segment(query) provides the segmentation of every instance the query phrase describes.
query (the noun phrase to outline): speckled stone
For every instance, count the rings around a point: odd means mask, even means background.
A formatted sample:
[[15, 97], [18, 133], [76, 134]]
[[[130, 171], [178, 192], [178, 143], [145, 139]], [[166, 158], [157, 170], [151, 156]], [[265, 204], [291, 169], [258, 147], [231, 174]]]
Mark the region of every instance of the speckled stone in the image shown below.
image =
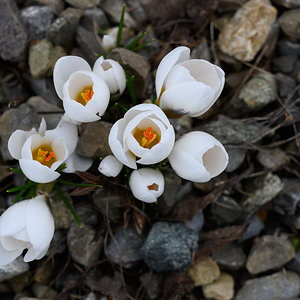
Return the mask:
[[0, 266], [0, 282], [4, 281], [5, 280], [10, 279], [23, 273], [29, 270], [29, 264], [23, 261], [23, 259], [21, 256], [12, 262], [4, 266]]
[[294, 9], [285, 12], [281, 15], [279, 19], [279, 23], [280, 27], [285, 34], [289, 37], [294, 40], [299, 40], [300, 38], [300, 9]]
[[239, 9], [236, 12], [232, 19], [223, 26], [218, 39], [218, 44], [221, 50], [225, 53], [236, 58], [236, 59], [244, 61], [251, 61], [260, 49], [266, 40], [272, 25], [272, 24], [276, 18], [277, 12], [276, 8], [273, 7], [268, 0], [252, 0], [247, 2]]

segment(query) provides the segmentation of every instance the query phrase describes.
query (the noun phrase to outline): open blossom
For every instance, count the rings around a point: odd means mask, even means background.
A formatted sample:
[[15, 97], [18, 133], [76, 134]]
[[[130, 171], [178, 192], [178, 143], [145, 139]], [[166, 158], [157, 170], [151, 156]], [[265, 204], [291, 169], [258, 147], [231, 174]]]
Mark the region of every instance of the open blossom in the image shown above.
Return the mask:
[[116, 122], [111, 129], [108, 140], [109, 140], [109, 145], [115, 157], [123, 164], [133, 169], [137, 169], [137, 163], [147, 165], [157, 163], [168, 157], [173, 147], [175, 139], [175, 135], [174, 130], [168, 119], [159, 107], [153, 104], [141, 104], [133, 107], [125, 113], [124, 117]]
[[159, 170], [148, 168], [140, 168], [142, 169], [134, 170], [132, 173], [129, 180], [129, 185], [133, 194], [135, 198], [145, 202], [150, 203], [156, 202], [157, 198], [161, 196], [164, 190], [164, 178], [162, 174]]
[[212, 136], [204, 132], [194, 131], [184, 135], [177, 141], [175, 143], [173, 150], [168, 158], [171, 165], [177, 175], [187, 180], [194, 182], [206, 182], [223, 172], [228, 163], [228, 155], [222, 144]]
[[106, 59], [105, 60], [103, 56], [100, 56], [96, 61], [93, 68], [93, 72], [95, 73], [105, 81], [109, 88], [110, 93], [112, 94], [117, 93], [122, 94], [124, 91], [126, 87], [126, 79], [125, 72], [122, 67], [119, 63], [111, 59]]
[[86, 122], [91, 122], [99, 120], [104, 113], [108, 105], [110, 96], [108, 87], [104, 80], [92, 71], [88, 63], [82, 58], [75, 56], [64, 56], [57, 60], [53, 73], [53, 77], [55, 89], [58, 95], [63, 101], [63, 106], [67, 117], [75, 123]]
[[183, 46], [176, 48], [165, 56], [158, 67], [156, 75], [156, 91], [158, 99], [157, 103], [165, 112], [171, 116], [179, 116], [187, 114], [192, 117], [196, 117], [201, 115], [207, 111], [215, 102], [218, 98], [224, 86], [225, 79], [223, 70], [219, 67], [203, 59], [190, 59], [190, 49]]
[[114, 177], [118, 176], [121, 171], [123, 167], [123, 164], [117, 159], [112, 155], [108, 155], [100, 162], [98, 170], [99, 170], [99, 172], [108, 177]]
[[35, 182], [42, 183], [50, 182], [56, 180], [61, 174], [55, 171], [62, 163], [66, 162], [67, 166], [64, 172], [86, 171], [92, 165], [92, 160], [80, 157], [74, 152], [78, 139], [77, 128], [74, 124], [61, 120], [55, 129], [51, 130], [46, 130], [46, 124], [43, 118], [38, 133], [34, 128], [29, 131], [17, 130], [13, 132], [8, 141], [8, 149], [12, 157], [19, 160], [20, 167], [26, 177]]
[[24, 257], [24, 261], [27, 262], [37, 259], [41, 259], [46, 253], [48, 249], [54, 233], [54, 220], [49, 208], [46, 203], [45, 197], [41, 195], [32, 199], [19, 202], [9, 207], [0, 217], [0, 265], [5, 265], [10, 263], [21, 255], [24, 249], [28, 249], [28, 250]]

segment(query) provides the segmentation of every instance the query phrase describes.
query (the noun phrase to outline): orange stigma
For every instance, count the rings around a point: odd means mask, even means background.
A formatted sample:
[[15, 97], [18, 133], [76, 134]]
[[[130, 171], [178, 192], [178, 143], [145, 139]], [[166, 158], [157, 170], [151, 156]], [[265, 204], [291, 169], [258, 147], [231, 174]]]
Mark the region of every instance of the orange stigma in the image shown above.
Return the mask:
[[85, 86], [77, 95], [75, 99], [74, 100], [78, 102], [84, 106], [90, 101], [94, 94], [92, 87], [93, 86]]
[[81, 97], [86, 101], [86, 103], [91, 100], [92, 97], [94, 93], [92, 89], [86, 89], [85, 91], [81, 93]]
[[44, 145], [39, 146], [39, 147], [32, 151], [33, 159], [48, 167], [52, 167], [51, 166], [56, 160], [56, 156], [51, 147], [52, 146]]
[[153, 130], [152, 131], [152, 127], [149, 126], [146, 130], [141, 130], [143, 129], [136, 128], [133, 134], [135, 138], [142, 147], [150, 149], [160, 141], [160, 135]]

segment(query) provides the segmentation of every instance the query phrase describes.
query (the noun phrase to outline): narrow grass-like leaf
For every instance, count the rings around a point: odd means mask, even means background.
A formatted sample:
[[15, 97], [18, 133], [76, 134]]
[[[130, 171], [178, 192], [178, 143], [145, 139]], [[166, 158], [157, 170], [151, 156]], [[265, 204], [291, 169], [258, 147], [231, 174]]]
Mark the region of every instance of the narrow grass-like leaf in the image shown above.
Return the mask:
[[132, 49], [132, 51], [136, 51], [141, 48], [145, 46], [155, 40], [153, 37], [152, 39], [143, 43]]
[[58, 181], [63, 184], [66, 185], [81, 187], [97, 187], [101, 188], [103, 186], [99, 185], [86, 183], [78, 183], [67, 181], [60, 179]]
[[28, 189], [24, 189], [22, 190], [17, 194], [15, 198], [12, 202], [14, 204], [20, 200], [20, 199], [26, 191]]
[[67, 168], [67, 167], [66, 163], [62, 163], [55, 171], [60, 173], [61, 172], [66, 168]]
[[118, 106], [125, 112], [129, 111], [128, 110], [128, 108], [124, 105], [120, 103], [118, 103]]
[[70, 210], [79, 226], [80, 226], [81, 229], [82, 227], [82, 225], [80, 220], [74, 208], [62, 191], [58, 184], [57, 183], [56, 188], [57, 192], [59, 196], [64, 202], [68, 209]]
[[32, 186], [29, 190], [28, 188], [27, 192], [24, 197], [26, 199], [31, 198], [29, 197], [34, 198], [36, 195], [36, 189], [37, 185]]
[[121, 15], [119, 25], [117, 36], [116, 43], [116, 44], [117, 49], [120, 45], [121, 40], [122, 36], [122, 34], [124, 23], [125, 6], [125, 4], [123, 4], [122, 12]]
[[134, 48], [139, 41], [146, 35], [146, 32], [143, 32], [142, 34], [137, 37], [134, 41], [127, 46], [125, 48], [129, 50], [133, 50], [131, 49]]
[[132, 82], [135, 76], [134, 75], [130, 76], [127, 75], [126, 84], [128, 88], [130, 95], [132, 104], [135, 105], [136, 105], [137, 101], [137, 99], [135, 91], [133, 86], [133, 82]]
[[10, 193], [12, 192], [16, 192], [24, 189], [26, 190], [35, 183], [32, 183], [34, 182], [29, 181], [24, 185], [12, 188], [7, 190], [6, 192]]
[[24, 174], [23, 173], [21, 169], [14, 168], [10, 168], [10, 171], [20, 174]]

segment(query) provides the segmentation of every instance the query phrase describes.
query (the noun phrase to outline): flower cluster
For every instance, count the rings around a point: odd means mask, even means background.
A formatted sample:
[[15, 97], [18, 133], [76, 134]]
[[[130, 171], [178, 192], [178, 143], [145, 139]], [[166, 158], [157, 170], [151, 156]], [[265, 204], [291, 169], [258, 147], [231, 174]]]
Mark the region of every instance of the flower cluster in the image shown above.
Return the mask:
[[[99, 165], [99, 170], [104, 176], [117, 177], [125, 166], [130, 174], [129, 185], [135, 198], [148, 203], [156, 202], [164, 190], [164, 177], [158, 167], [168, 160], [175, 173], [182, 178], [195, 182], [206, 182], [223, 171], [228, 163], [228, 156], [222, 144], [212, 136], [204, 132], [196, 131], [190, 132], [175, 141], [175, 130], [168, 119], [185, 115], [196, 118], [206, 112], [218, 98], [224, 86], [224, 72], [219, 67], [204, 60], [190, 58], [190, 50], [186, 47], [178, 47], [165, 56], [158, 67], [156, 75], [156, 85], [157, 99], [155, 103], [144, 103], [133, 106], [111, 128], [108, 141], [112, 154], [104, 158]], [[77, 124], [98, 121], [104, 114], [109, 104], [111, 95], [118, 96], [124, 92], [126, 85], [126, 78], [124, 70], [118, 62], [100, 57], [96, 61], [92, 69], [84, 59], [74, 56], [64, 56], [57, 61], [53, 73], [54, 87], [63, 104], [65, 114], [55, 129], [46, 130], [46, 122], [42, 120], [38, 131], [34, 128], [29, 131], [15, 130], [8, 141], [8, 148], [11, 156], [19, 161], [20, 167], [26, 177], [35, 183], [47, 183], [55, 181], [60, 176], [59, 167], [66, 163], [65, 172], [85, 171], [92, 165], [92, 159], [79, 157], [75, 152], [78, 139]], [[54, 233], [54, 224], [52, 215], [47, 205], [45, 196], [41, 195], [15, 204], [6, 210], [0, 218], [0, 265], [10, 263], [26, 249], [25, 261], [42, 258], [46, 253]]]

